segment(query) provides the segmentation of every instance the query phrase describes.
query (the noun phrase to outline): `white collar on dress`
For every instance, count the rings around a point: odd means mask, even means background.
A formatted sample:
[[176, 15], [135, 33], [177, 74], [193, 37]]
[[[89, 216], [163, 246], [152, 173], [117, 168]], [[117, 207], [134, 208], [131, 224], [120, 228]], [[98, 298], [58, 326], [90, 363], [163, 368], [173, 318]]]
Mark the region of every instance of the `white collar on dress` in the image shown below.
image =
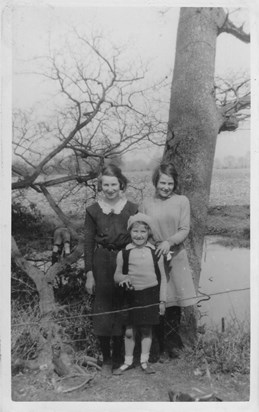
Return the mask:
[[127, 200], [125, 196], [124, 196], [119, 199], [119, 200], [115, 205], [111, 205], [107, 203], [106, 203], [104, 199], [100, 198], [97, 202], [101, 208], [104, 214], [108, 214], [112, 213], [116, 214], [120, 214], [127, 202]]
[[[127, 245], [126, 248], [127, 249], [133, 249], [138, 247], [132, 243], [131, 243]], [[153, 249], [155, 249], [155, 246], [149, 242], [147, 242], [145, 246], [142, 247], [147, 247]]]

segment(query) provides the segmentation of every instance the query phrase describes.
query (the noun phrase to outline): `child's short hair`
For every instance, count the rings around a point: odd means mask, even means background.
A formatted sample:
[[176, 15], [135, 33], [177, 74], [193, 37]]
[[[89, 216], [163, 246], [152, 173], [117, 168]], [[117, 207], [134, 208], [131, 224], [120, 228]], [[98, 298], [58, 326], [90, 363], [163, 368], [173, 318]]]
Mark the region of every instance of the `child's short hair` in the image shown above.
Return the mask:
[[129, 231], [135, 223], [139, 223], [144, 224], [150, 229], [149, 232], [149, 237], [155, 234], [155, 229], [153, 221], [151, 217], [145, 214], [139, 212], [139, 213], [136, 214], [129, 217], [127, 228]]
[[153, 236], [152, 230], [151, 227], [145, 222], [140, 220], [138, 221], [133, 222], [129, 228], [127, 229], [130, 231], [135, 227], [133, 226], [142, 225], [146, 228], [146, 229], [148, 232], [148, 238], [154, 237]]

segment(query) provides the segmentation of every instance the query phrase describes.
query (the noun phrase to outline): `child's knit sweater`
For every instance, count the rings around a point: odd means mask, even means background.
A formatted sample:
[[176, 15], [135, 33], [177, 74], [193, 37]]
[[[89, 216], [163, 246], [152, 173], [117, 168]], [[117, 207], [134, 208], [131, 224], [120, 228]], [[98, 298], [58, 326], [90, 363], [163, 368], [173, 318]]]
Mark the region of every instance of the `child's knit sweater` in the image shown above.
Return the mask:
[[[117, 256], [117, 266], [114, 277], [115, 283], [119, 283], [125, 280], [130, 280], [131, 283], [136, 291], [146, 289], [158, 285], [158, 281], [156, 276], [152, 254], [150, 249], [155, 247], [150, 243], [148, 242], [145, 246], [141, 247], [137, 247], [132, 243], [127, 245], [126, 249], [131, 249], [129, 256], [128, 275], [124, 275], [122, 272], [123, 262], [122, 252], [120, 251]], [[161, 274], [160, 295], [160, 301], [166, 301], [166, 277], [163, 264], [163, 260], [160, 258], [158, 262], [159, 269]]]

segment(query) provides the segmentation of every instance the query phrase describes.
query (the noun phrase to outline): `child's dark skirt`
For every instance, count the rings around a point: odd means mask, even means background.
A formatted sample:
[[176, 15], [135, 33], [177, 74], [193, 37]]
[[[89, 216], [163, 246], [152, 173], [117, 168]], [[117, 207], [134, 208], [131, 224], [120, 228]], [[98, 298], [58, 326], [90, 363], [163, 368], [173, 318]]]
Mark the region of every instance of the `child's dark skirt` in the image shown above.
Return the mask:
[[[137, 309], [133, 309], [128, 311], [125, 321], [125, 324], [134, 326], [143, 325], [154, 325], [159, 324], [159, 286], [155, 286], [153, 287], [137, 291], [135, 290], [126, 292], [127, 300], [127, 305], [129, 308], [134, 307], [140, 307]], [[143, 307], [149, 305], [149, 307]]]

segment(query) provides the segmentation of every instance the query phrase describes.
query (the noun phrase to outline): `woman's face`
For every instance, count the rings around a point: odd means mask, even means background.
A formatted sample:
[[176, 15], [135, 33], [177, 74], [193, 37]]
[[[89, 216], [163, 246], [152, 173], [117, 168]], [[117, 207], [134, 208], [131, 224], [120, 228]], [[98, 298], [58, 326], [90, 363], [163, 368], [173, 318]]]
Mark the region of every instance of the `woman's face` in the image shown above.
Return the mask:
[[102, 183], [101, 188], [102, 186], [102, 191], [106, 199], [111, 201], [112, 200], [118, 200], [120, 196], [120, 184], [118, 178], [114, 176], [104, 176], [106, 175], [102, 176]]
[[174, 187], [174, 180], [172, 177], [165, 174], [161, 174], [158, 181], [156, 188], [157, 195], [161, 198], [164, 199], [168, 198], [172, 195]]
[[136, 246], [141, 247], [146, 244], [149, 236], [149, 231], [145, 224], [139, 223], [135, 223], [132, 228], [130, 232], [132, 241]]

